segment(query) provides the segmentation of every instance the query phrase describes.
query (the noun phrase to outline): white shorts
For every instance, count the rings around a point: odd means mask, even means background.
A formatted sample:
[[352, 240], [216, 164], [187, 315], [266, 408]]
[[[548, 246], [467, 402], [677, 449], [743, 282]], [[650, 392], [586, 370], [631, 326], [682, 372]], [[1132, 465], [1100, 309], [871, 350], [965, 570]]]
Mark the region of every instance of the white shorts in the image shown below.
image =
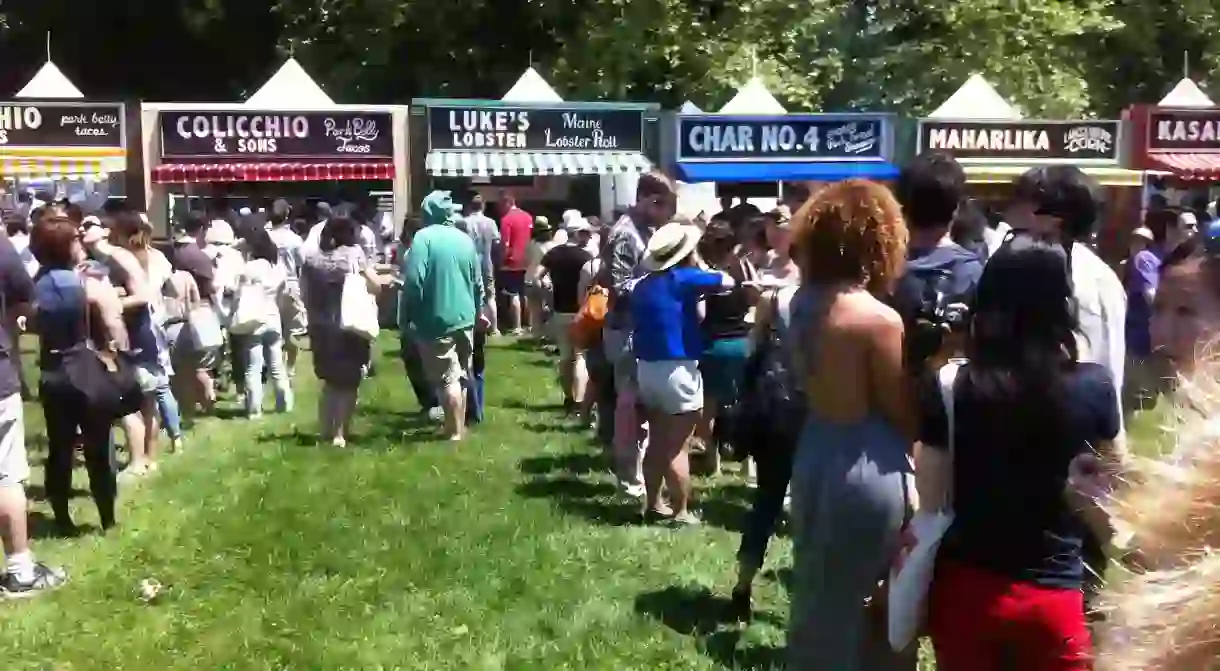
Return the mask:
[[26, 452], [23, 419], [23, 408], [21, 396], [18, 392], [0, 400], [0, 487], [13, 487], [22, 485], [30, 476], [30, 470]]
[[701, 410], [704, 404], [703, 382], [696, 360], [646, 361], [640, 360], [637, 365], [638, 400], [651, 409], [672, 415], [684, 414]]
[[570, 327], [578, 315], [573, 313], [553, 313], [547, 327], [551, 340], [558, 346], [561, 359], [565, 361], [572, 361], [584, 356], [583, 351], [576, 350], [570, 335]]

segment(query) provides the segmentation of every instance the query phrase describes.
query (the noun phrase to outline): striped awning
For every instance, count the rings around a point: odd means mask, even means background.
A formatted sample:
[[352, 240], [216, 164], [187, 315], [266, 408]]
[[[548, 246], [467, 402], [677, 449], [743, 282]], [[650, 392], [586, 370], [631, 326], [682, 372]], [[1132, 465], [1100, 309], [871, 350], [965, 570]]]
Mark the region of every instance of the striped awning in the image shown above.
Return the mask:
[[114, 172], [122, 172], [126, 170], [126, 161], [124, 157], [64, 157], [42, 156], [0, 156], [0, 177], [10, 177], [29, 178], [33, 177], [56, 178], [91, 177], [101, 176]]
[[1207, 153], [1162, 153], [1148, 155], [1149, 160], [1165, 171], [1171, 173], [1181, 179], [1210, 181], [1220, 177], [1220, 155]]
[[334, 181], [351, 180], [392, 180], [395, 174], [394, 164], [387, 162], [347, 162], [320, 163], [301, 162], [297, 163], [214, 163], [162, 164], [152, 169], [152, 182], [158, 183], [274, 182]]
[[426, 159], [427, 171], [430, 175], [468, 177], [566, 175], [596, 175], [646, 172], [651, 169], [651, 162], [640, 152], [520, 152], [498, 151], [438, 151], [429, 152]]

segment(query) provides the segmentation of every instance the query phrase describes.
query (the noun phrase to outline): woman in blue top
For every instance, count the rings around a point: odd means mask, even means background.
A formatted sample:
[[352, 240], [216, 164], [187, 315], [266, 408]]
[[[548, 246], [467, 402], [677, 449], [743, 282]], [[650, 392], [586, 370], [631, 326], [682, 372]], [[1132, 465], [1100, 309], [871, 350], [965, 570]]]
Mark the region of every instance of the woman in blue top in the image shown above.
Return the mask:
[[[672, 222], [657, 230], [650, 239], [640, 269], [647, 273], [634, 286], [630, 303], [634, 326], [633, 347], [638, 363], [638, 395], [649, 425], [650, 443], [645, 457], [646, 521], [667, 519], [679, 525], [696, 525], [699, 521], [688, 509], [690, 494], [689, 463], [684, 448], [693, 431], [703, 404], [703, 384], [697, 363], [705, 347], [697, 305], [705, 295], [729, 290], [736, 284], [726, 273], [704, 271], [695, 251], [702, 233], [696, 227]], [[659, 502], [662, 481], [667, 481], [671, 508]]]

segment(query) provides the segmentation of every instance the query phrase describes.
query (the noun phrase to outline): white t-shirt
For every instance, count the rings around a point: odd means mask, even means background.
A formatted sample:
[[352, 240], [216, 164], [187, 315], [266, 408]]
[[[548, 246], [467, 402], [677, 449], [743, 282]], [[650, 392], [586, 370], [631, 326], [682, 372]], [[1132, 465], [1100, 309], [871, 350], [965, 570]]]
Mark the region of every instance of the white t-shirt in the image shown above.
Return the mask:
[[241, 275], [238, 295], [240, 299], [247, 286], [252, 285], [256, 286], [263, 291], [266, 299], [262, 302], [264, 313], [262, 321], [263, 327], [257, 330], [255, 334], [266, 332], [281, 332], [281, 315], [279, 307], [279, 299], [284, 287], [287, 277], [287, 272], [280, 263], [272, 264], [264, 259], [255, 259], [246, 263], [243, 274]]
[[1110, 371], [1115, 387], [1119, 392], [1120, 416], [1126, 352], [1125, 337], [1125, 323], [1127, 300], [1123, 285], [1114, 271], [1085, 244], [1077, 243], [1072, 246], [1072, 279], [1075, 297], [1079, 308], [1079, 330], [1077, 337], [1080, 361], [1100, 364]]
[[527, 268], [525, 280], [526, 284], [536, 284], [541, 274], [541, 269], [540, 264], [542, 259], [548, 251], [557, 245], [553, 240], [548, 242], [531, 241], [526, 248], [526, 260]]

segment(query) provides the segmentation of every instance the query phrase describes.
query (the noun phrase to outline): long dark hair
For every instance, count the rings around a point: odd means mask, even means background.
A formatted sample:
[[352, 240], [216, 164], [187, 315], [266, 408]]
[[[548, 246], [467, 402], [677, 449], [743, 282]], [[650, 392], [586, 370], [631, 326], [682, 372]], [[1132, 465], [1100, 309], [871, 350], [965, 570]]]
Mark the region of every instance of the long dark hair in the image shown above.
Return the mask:
[[1064, 247], [1024, 235], [1016, 235], [988, 261], [978, 285], [966, 350], [970, 362], [966, 370], [967, 384], [963, 392], [973, 412], [993, 415], [979, 420], [1010, 428], [1014, 448], [1030, 447], [1063, 441], [1067, 431], [1065, 380], [1072, 371], [1078, 358], [1076, 332], [1079, 321]]

